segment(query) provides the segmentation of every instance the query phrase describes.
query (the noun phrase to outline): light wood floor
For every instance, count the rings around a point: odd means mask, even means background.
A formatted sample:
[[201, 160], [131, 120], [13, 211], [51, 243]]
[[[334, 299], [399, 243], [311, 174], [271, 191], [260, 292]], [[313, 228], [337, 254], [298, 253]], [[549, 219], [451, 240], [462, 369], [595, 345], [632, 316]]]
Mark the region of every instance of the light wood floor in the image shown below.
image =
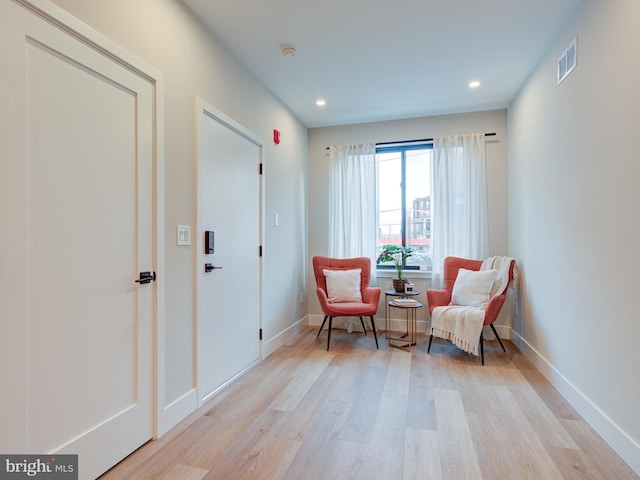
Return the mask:
[[505, 342], [508, 352], [503, 354], [496, 341], [486, 343], [486, 366], [481, 366], [478, 358], [463, 353], [444, 340], [434, 339], [430, 355], [426, 353], [426, 337], [420, 336], [411, 354], [388, 347], [383, 333], [379, 337], [381, 350], [376, 350], [373, 337], [334, 329], [330, 352], [326, 352], [326, 330], [316, 340], [316, 329], [311, 327], [242, 376], [159, 440], [148, 443], [100, 478], [107, 479], [221, 479], [310, 480], [369, 479], [534, 480], [568, 479], [618, 480], [639, 478], [603, 441], [563, 399], [510, 342]]

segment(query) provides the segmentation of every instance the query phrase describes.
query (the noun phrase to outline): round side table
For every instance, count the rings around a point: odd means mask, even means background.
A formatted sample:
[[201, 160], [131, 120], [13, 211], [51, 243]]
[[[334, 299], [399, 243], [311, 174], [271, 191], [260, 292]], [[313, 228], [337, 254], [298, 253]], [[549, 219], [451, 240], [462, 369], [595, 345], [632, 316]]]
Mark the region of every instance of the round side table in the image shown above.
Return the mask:
[[390, 332], [390, 307], [389, 303], [390, 299], [389, 297], [393, 298], [397, 297], [404, 298], [410, 298], [419, 295], [419, 292], [415, 291], [411, 293], [398, 292], [394, 289], [384, 291], [385, 297], [385, 303], [386, 307], [385, 316], [386, 323], [385, 324], [385, 328], [386, 332]]
[[411, 346], [416, 345], [417, 341], [417, 326], [416, 313], [419, 308], [423, 307], [423, 304], [419, 302], [408, 304], [397, 304], [394, 299], [387, 302], [387, 323], [390, 324], [389, 315], [390, 308], [395, 308], [406, 311], [406, 332], [399, 336], [394, 336], [390, 334], [390, 327], [388, 324], [386, 335], [390, 346], [407, 351], [411, 351]]

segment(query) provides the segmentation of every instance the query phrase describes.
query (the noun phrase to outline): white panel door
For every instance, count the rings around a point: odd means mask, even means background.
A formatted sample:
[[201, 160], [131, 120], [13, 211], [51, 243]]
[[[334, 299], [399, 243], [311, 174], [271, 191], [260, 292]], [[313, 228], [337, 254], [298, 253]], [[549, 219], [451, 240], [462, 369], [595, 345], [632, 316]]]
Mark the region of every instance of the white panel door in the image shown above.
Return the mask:
[[0, 451], [79, 454], [80, 478], [95, 478], [153, 436], [153, 348], [154, 284], [135, 284], [140, 271], [154, 271], [153, 199], [154, 91], [150, 82], [72, 35], [13, 2], [3, 1], [0, 14], [6, 21], [0, 34], [0, 61], [11, 66], [11, 74], [3, 71], [1, 93], [5, 110], [0, 127], [6, 135], [7, 155], [3, 156], [0, 230], [0, 278], [3, 332], [12, 342], [0, 355], [1, 363], [9, 362], [11, 384], [2, 386], [2, 397], [13, 418], [4, 417]]
[[[197, 164], [198, 182], [197, 262], [198, 386], [200, 403], [239, 373], [259, 359], [259, 340], [261, 291], [259, 246], [260, 242], [260, 183], [259, 166], [261, 159], [261, 143], [254, 135], [202, 102], [198, 102]], [[213, 254], [204, 254], [204, 231], [214, 231], [215, 246]], [[219, 268], [206, 272], [205, 263]]]

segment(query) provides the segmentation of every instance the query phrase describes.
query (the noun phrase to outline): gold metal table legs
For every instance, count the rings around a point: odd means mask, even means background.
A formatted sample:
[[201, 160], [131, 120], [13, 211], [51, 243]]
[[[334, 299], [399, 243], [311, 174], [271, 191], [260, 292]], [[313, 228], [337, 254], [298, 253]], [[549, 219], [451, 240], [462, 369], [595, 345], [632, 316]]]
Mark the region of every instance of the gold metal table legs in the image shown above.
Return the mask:
[[[395, 304], [393, 300], [387, 302], [386, 309], [386, 335], [390, 346], [407, 351], [411, 351], [411, 346], [416, 345], [417, 341], [417, 323], [416, 314], [417, 310], [423, 306], [420, 302], [417, 302], [413, 305], [401, 305]], [[391, 307], [406, 311], [406, 332], [399, 336], [394, 336], [390, 334], [391, 328]]]

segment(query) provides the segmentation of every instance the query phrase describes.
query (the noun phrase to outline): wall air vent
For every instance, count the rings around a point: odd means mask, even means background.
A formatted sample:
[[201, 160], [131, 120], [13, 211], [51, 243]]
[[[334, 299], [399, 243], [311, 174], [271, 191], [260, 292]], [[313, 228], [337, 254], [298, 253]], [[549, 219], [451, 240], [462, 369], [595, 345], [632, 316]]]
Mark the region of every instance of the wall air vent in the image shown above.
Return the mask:
[[577, 61], [577, 36], [565, 51], [558, 60], [557, 76], [558, 86], [571, 72], [576, 67]]

